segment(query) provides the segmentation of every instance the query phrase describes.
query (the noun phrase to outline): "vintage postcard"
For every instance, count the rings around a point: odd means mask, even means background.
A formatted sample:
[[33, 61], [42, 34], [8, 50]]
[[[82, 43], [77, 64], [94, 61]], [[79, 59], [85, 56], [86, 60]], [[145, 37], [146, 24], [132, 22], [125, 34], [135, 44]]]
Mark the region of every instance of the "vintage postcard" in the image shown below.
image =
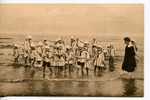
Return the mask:
[[144, 97], [144, 4], [138, 4], [0, 4], [0, 77], [0, 96], [63, 96], [86, 97], [84, 96], [93, 97]]

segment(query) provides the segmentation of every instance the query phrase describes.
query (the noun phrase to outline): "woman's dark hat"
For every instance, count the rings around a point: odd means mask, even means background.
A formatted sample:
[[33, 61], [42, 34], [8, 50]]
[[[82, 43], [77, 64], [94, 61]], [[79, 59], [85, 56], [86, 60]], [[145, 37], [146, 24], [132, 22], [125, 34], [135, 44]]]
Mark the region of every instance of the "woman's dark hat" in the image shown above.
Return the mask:
[[132, 40], [128, 37], [126, 37], [125, 36], [124, 41], [126, 41], [130, 42]]

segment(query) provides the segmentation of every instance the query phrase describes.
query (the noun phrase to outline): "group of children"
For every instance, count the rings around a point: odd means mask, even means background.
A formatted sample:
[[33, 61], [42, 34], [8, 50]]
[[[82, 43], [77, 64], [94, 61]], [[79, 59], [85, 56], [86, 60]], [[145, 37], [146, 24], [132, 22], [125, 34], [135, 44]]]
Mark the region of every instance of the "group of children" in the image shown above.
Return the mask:
[[51, 73], [59, 74], [63, 72], [66, 73], [70, 74], [69, 75], [74, 72], [79, 73], [80, 71], [82, 75], [87, 74], [85, 75], [89, 75], [89, 71], [93, 69], [94, 70], [94, 74], [96, 75], [106, 69], [106, 57], [108, 57], [109, 63], [109, 70], [112, 71], [114, 70], [114, 62], [115, 50], [112, 44], [108, 45], [107, 48], [102, 47], [95, 38], [90, 42], [84, 42], [80, 40], [77, 37], [76, 39], [72, 37], [70, 39], [70, 44], [68, 45], [67, 46], [64, 40], [60, 38], [55, 41], [50, 41], [46, 40], [46, 39], [37, 43], [34, 43], [31, 36], [27, 36], [23, 45], [20, 45], [14, 44], [13, 55], [14, 55], [15, 63], [19, 63], [21, 62], [27, 66], [30, 66], [34, 68], [41, 68], [43, 71], [43, 77], [45, 77], [45, 71], [47, 67]]

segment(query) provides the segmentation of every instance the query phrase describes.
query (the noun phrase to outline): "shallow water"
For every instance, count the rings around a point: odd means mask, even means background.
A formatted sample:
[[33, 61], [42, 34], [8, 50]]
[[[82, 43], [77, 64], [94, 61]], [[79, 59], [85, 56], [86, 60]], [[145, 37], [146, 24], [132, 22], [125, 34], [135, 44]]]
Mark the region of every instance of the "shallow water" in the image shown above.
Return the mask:
[[[5, 48], [1, 48], [0, 51], [0, 59], [1, 57], [0, 64], [0, 96], [143, 96], [144, 94], [144, 85], [143, 87], [144, 79], [144, 72], [143, 59], [143, 55], [141, 58], [139, 62], [136, 70], [133, 75], [136, 78], [132, 79], [128, 79], [127, 75], [122, 76], [124, 77], [119, 77], [120, 72], [121, 70], [121, 66], [122, 60], [120, 59], [116, 60], [115, 63], [115, 70], [114, 72], [110, 72], [107, 70], [100, 75], [102, 76], [94, 76], [93, 71], [93, 70], [90, 71], [89, 76], [84, 75], [86, 76], [81, 77], [80, 72], [79, 75], [72, 73], [72, 76], [69, 77], [68, 74], [62, 74], [58, 76], [52, 75], [50, 75], [50, 73], [48, 69], [46, 69], [46, 76], [43, 80], [42, 74], [43, 76], [42, 70], [35, 69], [21, 65], [19, 65], [13, 64], [12, 49], [7, 47]], [[5, 40], [5, 43], [2, 44], [8, 44], [13, 40]], [[142, 50], [140, 53], [143, 54]]]
[[143, 86], [138, 85], [141, 84], [143, 84], [143, 80], [132, 80], [116, 79], [116, 80], [104, 82], [98, 81], [100, 82], [90, 81], [50, 81], [46, 80], [40, 81], [30, 81], [26, 82], [10, 83], [0, 82], [0, 87], [1, 91], [0, 92], [1, 96], [13, 95], [21, 96], [25, 95], [26, 96], [143, 96]]

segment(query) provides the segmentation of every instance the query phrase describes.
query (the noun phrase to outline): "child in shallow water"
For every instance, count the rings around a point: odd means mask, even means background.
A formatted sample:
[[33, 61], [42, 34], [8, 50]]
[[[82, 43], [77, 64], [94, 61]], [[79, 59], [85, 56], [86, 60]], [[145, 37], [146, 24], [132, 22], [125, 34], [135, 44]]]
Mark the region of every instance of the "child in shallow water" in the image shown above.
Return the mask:
[[110, 44], [107, 48], [108, 52], [109, 62], [109, 69], [110, 71], [114, 71], [115, 67], [114, 66], [114, 62], [115, 50], [112, 44]]
[[14, 60], [15, 63], [18, 63], [19, 59], [19, 48], [17, 44], [14, 44], [13, 52]]
[[73, 66], [74, 62], [74, 56], [72, 48], [69, 46], [66, 47], [65, 60], [65, 64], [66, 62], [65, 66], [65, 70], [64, 68], [65, 72], [67, 68], [70, 76], [71, 72], [73, 72], [74, 66], [73, 68], [74, 64]]
[[41, 42], [39, 42], [36, 48], [36, 54], [35, 67], [41, 68], [43, 64], [42, 52], [43, 54], [42, 46]]
[[32, 44], [31, 47], [31, 57], [30, 58], [31, 62], [30, 63], [33, 68], [35, 63], [36, 57], [36, 49], [34, 44]]
[[105, 59], [104, 54], [102, 50], [102, 48], [98, 48], [96, 58], [95, 56], [94, 67], [94, 72], [96, 76], [96, 71], [98, 67], [99, 71], [101, 71], [102, 72], [105, 67]]
[[47, 66], [49, 70], [51, 75], [52, 75], [53, 71], [52, 72], [51, 62], [50, 61], [52, 60], [50, 60], [52, 56], [52, 52], [51, 54], [49, 46], [45, 46], [45, 49], [42, 56], [43, 58], [43, 79], [45, 77], [45, 73]]

